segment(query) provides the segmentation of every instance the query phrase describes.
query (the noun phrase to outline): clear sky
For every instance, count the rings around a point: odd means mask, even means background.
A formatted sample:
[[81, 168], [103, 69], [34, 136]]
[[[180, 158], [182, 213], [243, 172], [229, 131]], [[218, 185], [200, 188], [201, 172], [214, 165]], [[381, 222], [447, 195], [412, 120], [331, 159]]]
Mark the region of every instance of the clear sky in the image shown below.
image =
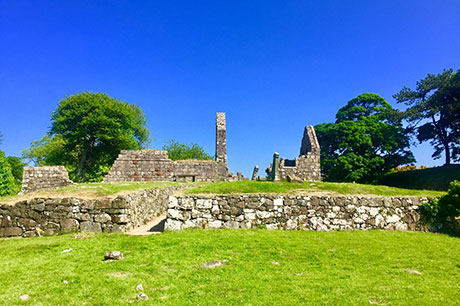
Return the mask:
[[[103, 92], [127, 102], [139, 105], [144, 111], [154, 139], [150, 148], [161, 148], [166, 141], [173, 138], [181, 142], [201, 144], [213, 156], [215, 148], [215, 112], [226, 112], [229, 171], [241, 171], [248, 177], [256, 163], [263, 172], [271, 160], [273, 152], [278, 151], [281, 157], [292, 158], [298, 155], [304, 126], [333, 121], [337, 110], [353, 97], [365, 92], [378, 93], [395, 107], [399, 107], [391, 96], [405, 85], [411, 87], [428, 73], [438, 73], [447, 68], [460, 69], [460, 1], [389, 0], [385, 1], [135, 1], [41, 1], [0, 0], [0, 127], [4, 140], [0, 147], [8, 155], [17, 155], [33, 141], [40, 139], [49, 128], [51, 114], [61, 98], [82, 91]], [[431, 148], [427, 145], [413, 149], [419, 165], [437, 165], [443, 162], [431, 160]]]

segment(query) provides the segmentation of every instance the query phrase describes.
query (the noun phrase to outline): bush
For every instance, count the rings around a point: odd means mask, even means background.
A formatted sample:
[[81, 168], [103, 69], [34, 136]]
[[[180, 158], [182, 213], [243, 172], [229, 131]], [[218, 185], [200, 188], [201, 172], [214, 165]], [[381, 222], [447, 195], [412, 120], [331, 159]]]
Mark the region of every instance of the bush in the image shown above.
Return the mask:
[[448, 193], [442, 197], [436, 198], [420, 206], [420, 213], [422, 218], [422, 222], [436, 226], [441, 225], [445, 223], [450, 216], [453, 222], [456, 218], [460, 217], [460, 181], [452, 181], [449, 186]]

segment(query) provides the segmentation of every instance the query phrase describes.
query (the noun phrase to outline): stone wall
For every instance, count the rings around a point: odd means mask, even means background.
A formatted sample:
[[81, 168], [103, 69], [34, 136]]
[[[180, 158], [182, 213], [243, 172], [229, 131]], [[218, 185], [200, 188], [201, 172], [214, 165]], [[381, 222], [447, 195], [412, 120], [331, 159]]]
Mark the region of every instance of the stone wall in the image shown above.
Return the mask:
[[211, 160], [183, 160], [173, 161], [168, 158], [168, 152], [160, 150], [147, 149], [145, 150], [122, 150], [110, 171], [104, 179], [104, 182], [127, 181], [176, 181], [180, 182], [187, 181], [216, 181], [220, 179], [226, 179], [228, 175], [227, 169], [225, 164]]
[[151, 220], [155, 217], [166, 213], [167, 205], [169, 196], [180, 187], [175, 186], [167, 188], [138, 191], [125, 195], [121, 195], [114, 198], [108, 197], [99, 199], [85, 200], [74, 198], [37, 198], [19, 202], [13, 205], [0, 204], [0, 237], [22, 236], [27, 237], [35, 236], [42, 233], [51, 234], [73, 231], [114, 232], [125, 232], [142, 225]]
[[24, 167], [23, 174], [22, 188], [21, 193], [28, 193], [39, 190], [50, 189], [62, 187], [73, 184], [73, 183], [69, 178], [68, 173], [64, 166], [47, 166], [43, 167]]
[[269, 229], [308, 229], [322, 231], [334, 230], [375, 229], [420, 230], [419, 219], [417, 209], [420, 204], [428, 200], [427, 198], [409, 197], [377, 197], [355, 196], [311, 196], [277, 195], [224, 195], [214, 196], [190, 195], [188, 196], [170, 196], [169, 201], [166, 229], [171, 230], [177, 230], [189, 228], [248, 228], [265, 227]]

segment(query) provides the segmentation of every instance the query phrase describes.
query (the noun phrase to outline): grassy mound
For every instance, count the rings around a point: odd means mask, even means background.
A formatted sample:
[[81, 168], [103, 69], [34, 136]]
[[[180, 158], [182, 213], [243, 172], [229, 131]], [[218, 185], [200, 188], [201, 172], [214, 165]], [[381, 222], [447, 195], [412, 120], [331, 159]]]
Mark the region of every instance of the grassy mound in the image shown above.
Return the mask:
[[83, 183], [66, 186], [61, 188], [37, 191], [23, 195], [8, 196], [0, 197], [0, 203], [12, 203], [27, 199], [38, 197], [68, 197], [91, 198], [101, 197], [139, 190], [161, 188], [180, 185], [193, 186], [193, 183], [160, 182], [112, 182], [104, 183], [100, 182], [98, 183]]
[[291, 183], [283, 181], [279, 182], [261, 181], [239, 181], [237, 182], [221, 182], [187, 190], [187, 194], [198, 194], [203, 193], [220, 194], [243, 193], [309, 193], [313, 194], [316, 193], [336, 195], [338, 194], [359, 195], [400, 196], [428, 196], [432, 197], [446, 194], [442, 192], [423, 190], [415, 190], [403, 189], [377, 185], [367, 185], [351, 183], [338, 183], [316, 182]]
[[[0, 301], [5, 305], [125, 305], [136, 303], [138, 293], [134, 288], [141, 283], [150, 300], [145, 304], [164, 305], [284, 305], [451, 305], [458, 304], [460, 297], [460, 239], [440, 234], [387, 231], [357, 231], [335, 232], [245, 230], [187, 230], [180, 232], [168, 232], [154, 236], [97, 235], [83, 239], [73, 239], [73, 235], [22, 239], [0, 239]], [[124, 259], [119, 261], [103, 261], [105, 251], [118, 250], [124, 252]], [[227, 259], [223, 266], [212, 269], [201, 267], [205, 262]], [[18, 297], [24, 294], [30, 295], [30, 301], [22, 302]], [[61, 252], [73, 248], [70, 252]]]
[[438, 167], [414, 170], [404, 171], [388, 174], [384, 176], [380, 183], [384, 185], [389, 186], [411, 189], [422, 189], [446, 191], [449, 187], [449, 183], [454, 180], [460, 180], [460, 165], [453, 165], [449, 166]]

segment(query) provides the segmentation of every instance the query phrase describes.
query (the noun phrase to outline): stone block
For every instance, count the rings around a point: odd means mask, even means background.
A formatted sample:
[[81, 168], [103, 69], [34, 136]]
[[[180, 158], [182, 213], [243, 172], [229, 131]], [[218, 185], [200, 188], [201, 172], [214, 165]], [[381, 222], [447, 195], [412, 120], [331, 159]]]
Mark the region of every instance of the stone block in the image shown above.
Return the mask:
[[61, 229], [65, 232], [78, 230], [79, 226], [79, 222], [77, 220], [68, 218], [67, 219], [63, 219], [61, 222]]
[[102, 232], [101, 224], [100, 223], [85, 221], [87, 222], [84, 222], [80, 223], [80, 230], [83, 232], [87, 231], [94, 232]]

